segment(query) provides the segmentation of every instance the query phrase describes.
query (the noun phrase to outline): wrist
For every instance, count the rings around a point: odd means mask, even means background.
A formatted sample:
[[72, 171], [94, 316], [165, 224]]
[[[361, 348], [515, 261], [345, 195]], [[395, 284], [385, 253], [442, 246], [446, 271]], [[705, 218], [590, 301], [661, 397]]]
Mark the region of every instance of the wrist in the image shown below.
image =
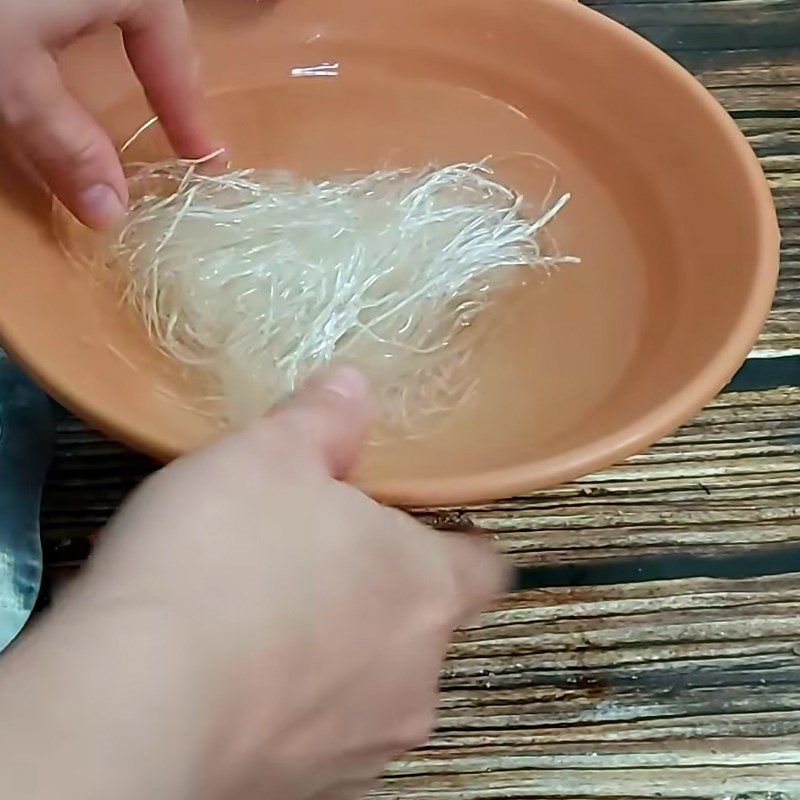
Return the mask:
[[4, 720], [0, 737], [0, 762], [14, 789], [9, 795], [39, 800], [57, 795], [66, 800], [92, 800], [113, 797], [117, 800], [138, 800], [142, 797], [190, 798], [208, 734], [204, 728], [210, 715], [203, 706], [202, 683], [169, 620], [154, 609], [109, 607], [101, 602], [86, 603], [89, 592], [78, 591], [41, 620], [0, 666], [0, 714]]

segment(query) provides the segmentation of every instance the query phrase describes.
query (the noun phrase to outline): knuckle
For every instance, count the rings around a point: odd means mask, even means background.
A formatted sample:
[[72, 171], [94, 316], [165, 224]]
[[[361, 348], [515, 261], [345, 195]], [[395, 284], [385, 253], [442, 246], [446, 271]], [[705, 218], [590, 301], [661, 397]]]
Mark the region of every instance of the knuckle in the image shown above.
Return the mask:
[[102, 142], [82, 132], [72, 132], [49, 110], [43, 110], [33, 106], [15, 90], [0, 89], [0, 126], [14, 133], [20, 144], [40, 166], [47, 168], [56, 165], [76, 173], [84, 172], [94, 167], [104, 157]]
[[451, 636], [453, 631], [456, 626], [460, 616], [461, 605], [460, 598], [456, 591], [448, 586], [443, 588], [443, 590], [435, 601], [431, 603], [431, 619], [432, 627], [438, 632]]
[[[52, 152], [53, 157], [60, 160], [63, 158], [67, 159], [73, 170], [80, 172], [94, 165], [98, 160], [102, 158], [102, 146], [97, 140], [90, 138], [76, 138], [66, 142], [63, 153], [60, 157], [55, 148]], [[43, 158], [46, 160], [49, 154], [44, 154]]]
[[427, 707], [410, 717], [396, 732], [396, 738], [395, 745], [398, 751], [404, 752], [421, 746], [427, 743], [436, 727], [438, 719], [436, 710], [434, 705], [428, 705]]
[[[7, 63], [0, 63], [0, 128], [11, 133], [21, 149], [25, 151], [38, 166], [45, 170], [56, 169], [78, 175], [90, 172], [106, 160], [108, 143], [83, 119], [81, 113], [66, 102], [60, 82], [53, 84], [44, 67], [34, 60], [29, 69], [16, 66], [9, 69]], [[23, 66], [30, 61], [23, 59]]]
[[16, 71], [11, 69], [6, 63], [0, 64], [0, 70], [7, 70], [6, 74], [0, 81], [0, 123], [3, 127], [13, 130], [20, 128], [31, 118], [32, 112], [29, 98]]
[[427, 742], [437, 727], [438, 719], [438, 714], [435, 705], [431, 705], [418, 719], [415, 728], [412, 732], [414, 742], [413, 746], [418, 746]]
[[7, 48], [0, 42], [0, 114], [0, 120], [4, 126], [14, 130], [27, 127], [40, 118], [47, 105], [40, 102], [43, 92], [42, 86], [47, 84], [46, 75], [47, 70], [42, 63], [36, 51], [24, 45], [15, 51], [13, 47]]

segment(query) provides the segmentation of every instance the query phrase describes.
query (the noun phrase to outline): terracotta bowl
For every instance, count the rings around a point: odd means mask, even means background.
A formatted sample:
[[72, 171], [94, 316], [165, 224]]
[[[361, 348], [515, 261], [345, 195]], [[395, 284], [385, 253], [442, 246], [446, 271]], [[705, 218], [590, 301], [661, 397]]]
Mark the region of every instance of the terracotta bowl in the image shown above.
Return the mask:
[[[401, 164], [468, 160], [535, 152], [557, 166], [559, 187], [575, 198], [552, 230], [562, 250], [581, 256], [583, 264], [563, 268], [504, 301], [500, 332], [475, 363], [481, 386], [477, 403], [455, 411], [439, 431], [426, 439], [371, 449], [357, 478], [364, 488], [385, 501], [418, 506], [486, 500], [544, 487], [581, 476], [642, 450], [697, 412], [728, 380], [746, 356], [767, 314], [776, 281], [779, 239], [772, 201], [758, 163], [736, 126], [705, 90], [669, 58], [626, 29], [570, 0], [425, 0], [286, 0], [270, 3], [212, 1], [191, 4], [205, 61], [211, 111], [238, 164], [281, 164], [309, 174]], [[0, 201], [0, 331], [6, 346], [55, 396], [110, 435], [166, 460], [198, 446], [220, 431], [188, 407], [192, 387], [153, 347], [116, 297], [63, 257], [50, 232], [48, 202], [7, 180]], [[78, 45], [64, 60], [69, 82], [121, 145], [149, 117], [148, 110], [124, 63], [116, 37], [99, 36]], [[531, 198], [544, 192], [552, 175], [508, 167], [508, 179]], [[168, 151], [155, 125], [135, 141], [129, 157], [155, 157]]]

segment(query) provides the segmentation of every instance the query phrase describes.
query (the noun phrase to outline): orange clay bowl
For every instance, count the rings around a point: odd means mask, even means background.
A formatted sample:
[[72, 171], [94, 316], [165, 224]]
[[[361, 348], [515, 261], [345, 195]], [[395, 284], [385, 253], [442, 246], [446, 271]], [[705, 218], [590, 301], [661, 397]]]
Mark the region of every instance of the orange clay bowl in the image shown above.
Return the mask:
[[[237, 166], [278, 164], [310, 175], [385, 166], [451, 162], [535, 152], [557, 166], [559, 188], [574, 197], [551, 230], [561, 250], [583, 258], [501, 300], [499, 333], [474, 361], [480, 388], [477, 400], [454, 411], [437, 432], [425, 438], [369, 449], [356, 481], [384, 502], [420, 506], [481, 501], [558, 484], [612, 464], [645, 448], [692, 416], [723, 387], [747, 355], [769, 310], [777, 273], [779, 238], [771, 197], [756, 159], [730, 117], [691, 76], [646, 41], [573, 0], [284, 0], [272, 3], [209, 0], [189, 4], [204, 57], [211, 115]], [[5, 179], [0, 199], [0, 334], [7, 348], [53, 394], [102, 431], [166, 460], [218, 436], [220, 428], [190, 409], [192, 386], [159, 352], [116, 296], [63, 257], [50, 232], [49, 203]], [[127, 68], [116, 37], [99, 35], [76, 46], [64, 59], [69, 83], [121, 145], [150, 116], [146, 105]], [[509, 171], [509, 181], [533, 200], [544, 198], [546, 169]], [[168, 154], [155, 125], [128, 152], [138, 159]]]

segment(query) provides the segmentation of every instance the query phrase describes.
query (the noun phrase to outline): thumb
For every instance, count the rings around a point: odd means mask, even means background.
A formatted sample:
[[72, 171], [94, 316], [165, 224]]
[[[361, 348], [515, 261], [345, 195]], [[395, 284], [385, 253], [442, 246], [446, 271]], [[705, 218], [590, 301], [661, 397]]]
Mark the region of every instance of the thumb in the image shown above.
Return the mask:
[[304, 446], [320, 457], [332, 477], [343, 478], [355, 467], [361, 453], [369, 420], [368, 405], [368, 384], [362, 374], [353, 368], [343, 367], [312, 378], [296, 395], [276, 408], [263, 423], [293, 438], [292, 446]]

